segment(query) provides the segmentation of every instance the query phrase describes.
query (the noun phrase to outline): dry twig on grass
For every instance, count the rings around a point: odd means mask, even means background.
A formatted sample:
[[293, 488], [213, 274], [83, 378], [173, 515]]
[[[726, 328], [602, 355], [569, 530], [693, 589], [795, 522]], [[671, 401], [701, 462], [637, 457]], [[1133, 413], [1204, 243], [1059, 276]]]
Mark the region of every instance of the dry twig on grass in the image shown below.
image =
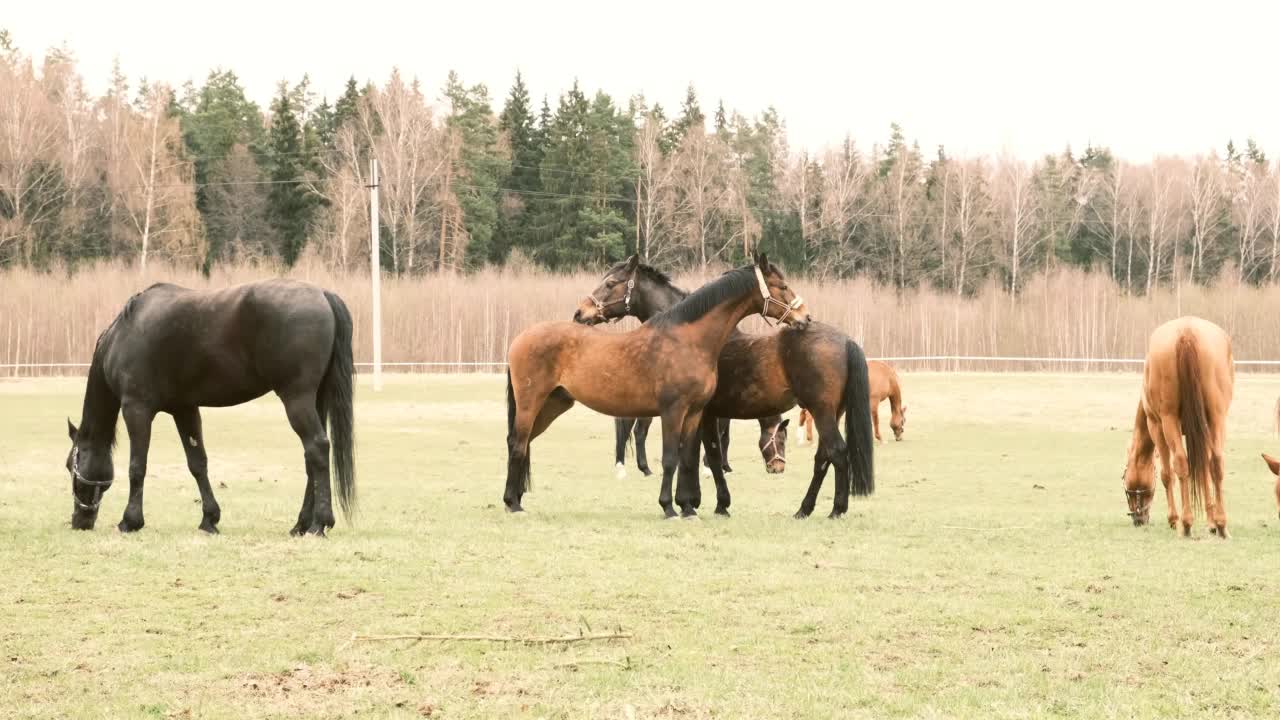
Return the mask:
[[634, 636], [630, 633], [616, 632], [614, 633], [586, 634], [558, 637], [525, 637], [480, 635], [422, 634], [370, 635], [354, 634], [351, 642], [428, 641], [449, 641], [506, 643], [533, 645], [546, 645], [624, 639], [630, 639]]

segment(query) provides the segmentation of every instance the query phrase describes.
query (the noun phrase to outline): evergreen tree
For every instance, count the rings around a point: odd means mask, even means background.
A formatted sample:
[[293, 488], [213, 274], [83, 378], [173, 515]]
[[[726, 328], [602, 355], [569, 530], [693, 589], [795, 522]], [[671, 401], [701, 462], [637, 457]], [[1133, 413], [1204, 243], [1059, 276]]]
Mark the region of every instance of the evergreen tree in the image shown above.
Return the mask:
[[450, 72], [446, 87], [446, 96], [450, 101], [452, 110], [446, 125], [460, 140], [459, 166], [461, 171], [458, 176], [461, 181], [454, 184], [454, 193], [462, 210], [464, 227], [469, 237], [466, 259], [467, 266], [475, 267], [485, 262], [498, 263], [505, 257], [506, 248], [495, 245], [494, 238], [498, 217], [499, 183], [506, 163], [498, 148], [498, 124], [493, 115], [487, 89], [483, 84], [465, 88], [455, 72]]
[[527, 212], [533, 199], [542, 188], [539, 170], [543, 153], [543, 135], [535, 121], [528, 93], [521, 74], [518, 72], [499, 120], [499, 129], [505, 134], [510, 151], [511, 163], [500, 186], [507, 192], [503, 205], [505, 210], [499, 218], [494, 241], [493, 253], [496, 259], [505, 258], [511, 247], [529, 248], [532, 243], [531, 215]]
[[306, 241], [309, 219], [313, 203], [302, 181], [308, 161], [304, 152], [302, 128], [299, 123], [297, 103], [302, 95], [289, 89], [286, 83], [280, 83], [278, 94], [271, 105], [271, 121], [266, 150], [264, 154], [270, 182], [267, 198], [267, 220], [273, 232], [277, 251], [287, 265], [292, 265], [301, 253]]

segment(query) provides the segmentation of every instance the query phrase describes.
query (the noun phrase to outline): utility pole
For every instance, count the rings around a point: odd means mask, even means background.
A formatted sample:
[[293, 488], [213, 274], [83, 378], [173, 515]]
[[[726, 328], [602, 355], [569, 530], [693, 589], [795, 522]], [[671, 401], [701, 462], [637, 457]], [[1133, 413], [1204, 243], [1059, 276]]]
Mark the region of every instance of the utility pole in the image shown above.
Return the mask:
[[373, 386], [375, 391], [381, 391], [382, 387], [381, 303], [380, 286], [379, 202], [378, 198], [379, 176], [377, 158], [370, 160], [370, 185], [371, 251], [372, 325], [373, 365]]

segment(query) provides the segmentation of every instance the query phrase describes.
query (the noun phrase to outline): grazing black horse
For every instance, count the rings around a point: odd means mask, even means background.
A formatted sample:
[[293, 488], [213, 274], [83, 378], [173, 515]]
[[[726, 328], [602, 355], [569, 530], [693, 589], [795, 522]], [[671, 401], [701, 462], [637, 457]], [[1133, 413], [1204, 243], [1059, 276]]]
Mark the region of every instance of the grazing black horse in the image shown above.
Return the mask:
[[[615, 418], [616, 462], [616, 475], [619, 480], [626, 477], [625, 467], [626, 449], [634, 433], [636, 466], [646, 478], [652, 474], [647, 462], [646, 441], [652, 418]], [[785, 454], [786, 426], [788, 422], [777, 415], [758, 419], [760, 425], [761, 451], [767, 472], [774, 474], [785, 472]], [[723, 473], [733, 472], [728, 460], [730, 419], [720, 417], [717, 428], [720, 441]], [[705, 455], [702, 463], [709, 469]]]
[[[830, 464], [836, 466], [836, 491], [831, 517], [838, 517], [847, 512], [849, 495], [862, 496], [874, 493], [872, 429], [868, 408], [870, 395], [867, 363], [862, 349], [842, 332], [823, 323], [813, 322], [803, 332], [789, 328], [767, 335], [749, 335], [734, 330], [718, 358], [718, 382], [713, 397], [706, 403], [701, 430], [703, 443], [717, 487], [717, 513], [727, 514], [730, 498], [721, 465], [715, 424], [704, 420], [711, 417], [748, 419], [784, 413], [799, 404], [808, 409], [815, 419], [820, 437], [811, 484], [796, 517], [811, 515]], [[633, 257], [611, 268], [598, 288], [580, 304], [574, 319], [589, 325], [631, 315], [643, 321], [681, 301], [688, 293], [674, 286], [668, 276]], [[838, 418], [844, 414], [844, 437], [839, 433]]]
[[290, 424], [303, 443], [307, 480], [303, 504], [292, 533], [322, 535], [336, 524], [331, 503], [330, 450], [342, 508], [347, 514], [354, 505], [352, 319], [339, 296], [306, 283], [288, 280], [268, 280], [211, 291], [196, 291], [170, 284], [156, 284], [133, 296], [97, 341], [89, 372], [80, 427], [67, 423], [72, 446], [66, 465], [71, 474], [73, 501], [72, 528], [93, 529], [103, 495], [113, 482], [112, 452], [119, 415], [123, 415], [130, 442], [129, 499], [118, 529], [126, 533], [143, 528], [143, 488], [153, 418], [162, 411], [171, 415], [201, 496], [203, 516], [199, 529], [216, 534], [221, 511], [211, 490], [199, 407], [237, 406], [273, 391], [282, 399]]

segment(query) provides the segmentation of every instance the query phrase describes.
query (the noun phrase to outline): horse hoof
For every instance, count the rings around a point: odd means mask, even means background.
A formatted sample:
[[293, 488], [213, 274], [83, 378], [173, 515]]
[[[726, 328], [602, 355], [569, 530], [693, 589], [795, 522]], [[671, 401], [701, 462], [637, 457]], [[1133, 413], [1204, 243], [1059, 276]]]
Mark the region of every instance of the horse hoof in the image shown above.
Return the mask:
[[730, 517], [730, 511], [725, 507], [717, 507], [715, 511], [716, 515], [724, 517]]
[[827, 519], [839, 520], [845, 517], [846, 512], [833, 510], [829, 515]]
[[807, 511], [803, 509], [799, 509], [793, 516], [794, 519], [801, 520], [807, 519], [810, 515], [812, 511]]
[[220, 534], [220, 532], [214, 523], [203, 522], [199, 525], [198, 529], [208, 534], [215, 535]]
[[307, 532], [308, 535], [320, 538], [326, 538], [325, 527], [322, 525], [313, 525]]
[[135, 524], [130, 523], [126, 520], [122, 520], [117, 527], [119, 532], [124, 533], [129, 533], [136, 532], [142, 529], [144, 525], [144, 521], [139, 521]]
[[698, 515], [697, 510], [691, 507], [682, 509], [680, 514], [682, 518], [687, 519], [697, 519]]
[[663, 509], [664, 519], [672, 519], [678, 517], [678, 515], [672, 506], [664, 506]]
[[643, 477], [649, 477], [653, 474], [649, 467], [645, 467], [639, 468], [642, 473]]
[[722, 471], [725, 473], [732, 473], [733, 471], [732, 467], [728, 464], [724, 464], [723, 466], [722, 464]]
[[507, 504], [505, 507], [507, 512], [512, 514], [516, 513], [520, 513], [524, 512], [523, 507], [518, 503], [513, 504]]
[[301, 536], [305, 534], [306, 530], [305, 526], [300, 523], [292, 528], [289, 532], [290, 536], [296, 537]]

